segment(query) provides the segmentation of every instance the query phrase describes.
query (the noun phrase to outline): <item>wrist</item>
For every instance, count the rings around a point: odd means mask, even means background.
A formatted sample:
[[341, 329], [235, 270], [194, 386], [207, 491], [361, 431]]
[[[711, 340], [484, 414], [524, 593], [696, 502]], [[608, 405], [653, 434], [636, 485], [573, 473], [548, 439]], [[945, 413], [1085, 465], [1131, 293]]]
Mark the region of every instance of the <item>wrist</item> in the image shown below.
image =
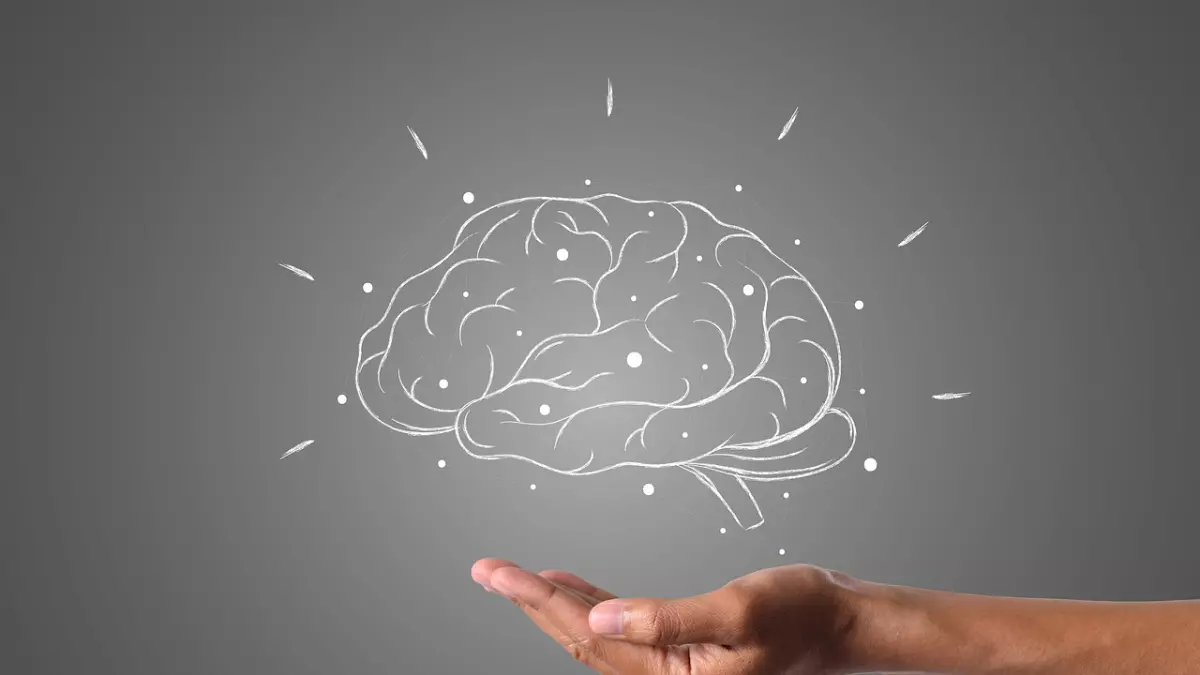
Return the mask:
[[891, 671], [956, 672], [967, 666], [972, 673], [988, 673], [997, 656], [980, 636], [972, 633], [964, 618], [944, 611], [947, 593], [867, 582], [841, 576], [837, 580], [847, 618], [844, 623], [848, 626], [844, 651], [846, 672]]

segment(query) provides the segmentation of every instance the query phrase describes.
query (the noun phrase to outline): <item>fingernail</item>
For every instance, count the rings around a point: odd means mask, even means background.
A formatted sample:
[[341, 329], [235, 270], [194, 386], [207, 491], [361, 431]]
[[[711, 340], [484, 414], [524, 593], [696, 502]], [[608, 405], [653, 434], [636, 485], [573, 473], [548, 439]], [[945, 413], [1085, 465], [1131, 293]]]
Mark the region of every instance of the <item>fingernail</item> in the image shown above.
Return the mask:
[[623, 617], [625, 606], [621, 603], [614, 600], [597, 604], [589, 613], [589, 625], [592, 631], [601, 635], [617, 635], [622, 633], [623, 627]]
[[476, 581], [486, 590], [492, 593], [496, 593], [496, 589], [486, 580], [481, 581]]

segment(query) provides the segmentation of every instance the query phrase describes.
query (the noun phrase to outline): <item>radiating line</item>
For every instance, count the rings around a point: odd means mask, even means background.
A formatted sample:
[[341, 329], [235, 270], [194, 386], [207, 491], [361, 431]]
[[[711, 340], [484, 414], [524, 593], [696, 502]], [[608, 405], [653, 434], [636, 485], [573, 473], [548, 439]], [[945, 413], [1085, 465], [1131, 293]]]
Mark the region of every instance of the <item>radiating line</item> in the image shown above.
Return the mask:
[[789, 119], [785, 124], [782, 129], [779, 135], [777, 140], [782, 140], [789, 132], [797, 117], [799, 108], [797, 107]]
[[283, 454], [280, 458], [281, 459], [285, 458], [306, 448], [314, 442], [314, 440], [307, 440], [300, 443], [293, 447]]
[[919, 228], [908, 235], [897, 247], [903, 247], [911, 242], [925, 230], [929, 223], [927, 222]]
[[409, 125], [407, 128], [416, 146], [426, 160], [428, 158], [428, 153], [423, 143], [415, 131]]
[[280, 262], [278, 265], [283, 268], [295, 274], [296, 275], [311, 281], [315, 279], [308, 272], [292, 265]]
[[608, 79], [607, 100], [607, 116], [611, 116], [613, 111], [613, 88], [611, 78]]
[[963, 398], [969, 395], [972, 392], [962, 392], [960, 393], [946, 393], [933, 395], [932, 399], [939, 400], [951, 400]]

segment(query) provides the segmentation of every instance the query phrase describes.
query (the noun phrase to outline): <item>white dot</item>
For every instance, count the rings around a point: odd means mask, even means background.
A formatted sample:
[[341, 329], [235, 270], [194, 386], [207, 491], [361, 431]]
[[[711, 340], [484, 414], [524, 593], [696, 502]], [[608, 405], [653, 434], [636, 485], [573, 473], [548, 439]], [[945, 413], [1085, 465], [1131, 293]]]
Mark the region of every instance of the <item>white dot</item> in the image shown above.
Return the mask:
[[523, 335], [523, 331], [521, 330], [517, 330], [516, 332], [516, 336], [520, 337]]
[[707, 370], [709, 366], [705, 363], [706, 364], [702, 364], [702, 370]]
[[788, 492], [784, 492], [783, 494], [783, 498], [785, 499], [789, 499], [790, 498], [790, 494]]
[[687, 431], [683, 431], [681, 435], [684, 439], [688, 438], [689, 434]]
[[439, 461], [438, 459], [437, 466], [440, 468], [445, 468], [446, 466], [446, 462], [444, 459], [440, 459]]
[[568, 250], [564, 248], [560, 248], [557, 252], [557, 259], [560, 261], [566, 261], [569, 256]]
[[654, 211], [652, 210], [651, 209], [648, 213], [648, 217], [654, 218]]
[[373, 285], [369, 282], [363, 284], [362, 288], [364, 293], [371, 293], [373, 290]]
[[591, 184], [591, 180], [589, 179], [585, 179], [584, 184], [590, 186]]
[[864, 462], [864, 469], [869, 472], [874, 472], [878, 466], [878, 461], [874, 458], [867, 458]]
[[858, 310], [862, 310], [864, 307], [864, 302], [861, 300], [857, 300], [854, 304], [855, 308]]
[[468, 191], [463, 193], [463, 199], [464, 203], [469, 204], [473, 203], [475, 199], [475, 195], [472, 192]]
[[784, 555], [786, 554], [786, 550], [782, 548], [780, 549], [779, 550], [779, 555], [783, 556]]
[[794, 245], [799, 246], [801, 242], [800, 243], [800, 239], [795, 239], [794, 241]]
[[807, 382], [807, 377], [803, 376], [800, 379], [801, 384], [806, 384]]
[[343, 394], [339, 394], [337, 398], [337, 402], [344, 405], [347, 401], [347, 397]]
[[532, 491], [537, 489], [537, 488], [536, 484], [531, 484], [530, 486], [530, 490]]
[[653, 484], [648, 483], [643, 486], [642, 490], [645, 495], [649, 496], [654, 494], [655, 488]]
[[638, 301], [637, 300], [637, 296], [636, 295], [632, 295], [631, 297], [631, 301], [634, 302]]
[[466, 298], [470, 297], [469, 296], [469, 291], [464, 291], [463, 293], [463, 297]]
[[448, 381], [445, 379], [441, 379], [438, 384], [439, 388], [444, 389], [448, 388]]
[[754, 286], [748, 284], [743, 287], [742, 291], [744, 295], [749, 296], [753, 295], [754, 291]]
[[860, 394], [861, 395], [865, 395], [865, 388], [860, 388], [859, 392]]
[[696, 261], [698, 262], [702, 262], [703, 260], [703, 256], [701, 255], [697, 255], [696, 257]]
[[719, 531], [721, 534], [725, 534], [726, 532], [726, 528], [722, 527]]
[[638, 368], [642, 363], [642, 357], [639, 352], [633, 351], [635, 352], [630, 352], [627, 356], [627, 365], [632, 368]]
[[544, 416], [549, 415], [550, 411], [550, 406], [546, 404], [542, 404], [539, 408], [540, 414]]
[[740, 192], [744, 189], [743, 188], [741, 184], [737, 184], [736, 186], [735, 184], [735, 191]]

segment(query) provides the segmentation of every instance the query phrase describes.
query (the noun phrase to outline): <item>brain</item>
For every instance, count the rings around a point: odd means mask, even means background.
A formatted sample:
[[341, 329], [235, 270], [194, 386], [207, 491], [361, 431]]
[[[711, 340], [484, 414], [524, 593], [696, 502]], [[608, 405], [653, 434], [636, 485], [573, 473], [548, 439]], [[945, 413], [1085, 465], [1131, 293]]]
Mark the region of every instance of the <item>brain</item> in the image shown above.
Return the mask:
[[383, 316], [363, 334], [359, 344], [357, 387], [362, 404], [381, 425], [410, 436], [452, 435], [466, 454], [477, 459], [523, 461], [562, 475], [587, 476], [622, 467], [685, 470], [718, 497], [739, 525], [752, 529], [764, 519], [748, 483], [796, 479], [829, 470], [850, 456], [856, 432], [851, 416], [834, 405], [841, 373], [841, 351], [831, 316], [811, 283], [748, 228], [725, 223], [696, 202], [635, 200], [608, 194], [584, 199], [536, 197], [506, 201], [477, 212], [462, 225], [448, 254], [395, 289]]

